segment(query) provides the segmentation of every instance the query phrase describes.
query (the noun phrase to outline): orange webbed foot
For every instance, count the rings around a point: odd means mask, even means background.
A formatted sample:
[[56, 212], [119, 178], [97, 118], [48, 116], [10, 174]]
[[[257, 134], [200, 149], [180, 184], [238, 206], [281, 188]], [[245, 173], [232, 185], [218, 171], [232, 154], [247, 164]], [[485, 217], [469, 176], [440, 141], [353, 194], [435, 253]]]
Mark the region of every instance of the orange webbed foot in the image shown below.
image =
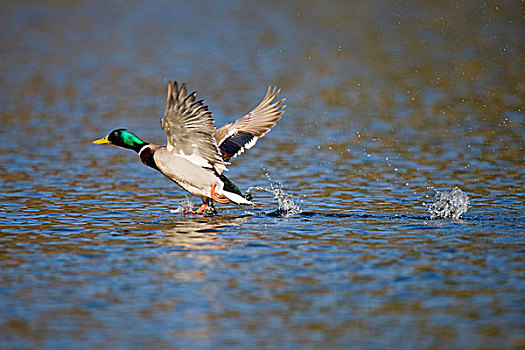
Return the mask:
[[197, 210], [185, 210], [183, 211], [183, 215], [190, 214], [199, 214], [206, 210], [208, 208], [208, 204], [207, 203], [203, 203]]
[[211, 187], [211, 191], [210, 198], [211, 198], [219, 203], [224, 204], [229, 202], [229, 200], [224, 195], [220, 195], [215, 192], [216, 185], [214, 182]]

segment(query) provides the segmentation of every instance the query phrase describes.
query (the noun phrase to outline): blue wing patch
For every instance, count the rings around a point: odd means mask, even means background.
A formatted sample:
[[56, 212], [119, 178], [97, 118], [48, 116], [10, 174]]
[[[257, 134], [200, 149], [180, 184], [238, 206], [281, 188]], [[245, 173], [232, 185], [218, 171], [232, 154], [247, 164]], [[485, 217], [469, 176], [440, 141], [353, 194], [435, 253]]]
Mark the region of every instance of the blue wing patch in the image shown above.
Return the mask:
[[242, 153], [245, 149], [249, 149], [254, 145], [258, 138], [251, 134], [246, 132], [239, 131], [234, 134], [224, 139], [219, 146], [224, 160], [227, 161], [236, 156]]

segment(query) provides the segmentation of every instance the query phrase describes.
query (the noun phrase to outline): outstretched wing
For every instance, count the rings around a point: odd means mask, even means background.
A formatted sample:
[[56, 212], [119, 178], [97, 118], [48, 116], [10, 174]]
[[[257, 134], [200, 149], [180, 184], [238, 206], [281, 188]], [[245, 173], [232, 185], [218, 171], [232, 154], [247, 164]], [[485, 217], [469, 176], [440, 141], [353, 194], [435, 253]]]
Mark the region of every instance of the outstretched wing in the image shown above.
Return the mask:
[[186, 85], [183, 83], [179, 90], [177, 82], [171, 83], [171, 80], [168, 85], [167, 103], [166, 105], [165, 116], [161, 121], [161, 127], [166, 131], [167, 137], [167, 149], [171, 152], [184, 156], [193, 163], [203, 167], [213, 167], [220, 175], [226, 167], [224, 162], [219, 154], [215, 141], [213, 137], [215, 130], [214, 122], [207, 106], [205, 106], [202, 100], [196, 101], [196, 92], [187, 95]]
[[220, 151], [223, 159], [227, 161], [236, 156], [243, 153], [247, 149], [253, 147], [259, 138], [263, 137], [276, 123], [284, 112], [285, 105], [281, 105], [284, 99], [274, 102], [280, 92], [279, 88], [269, 86], [267, 93], [263, 100], [251, 112], [234, 122], [227, 124], [216, 130], [214, 136]]

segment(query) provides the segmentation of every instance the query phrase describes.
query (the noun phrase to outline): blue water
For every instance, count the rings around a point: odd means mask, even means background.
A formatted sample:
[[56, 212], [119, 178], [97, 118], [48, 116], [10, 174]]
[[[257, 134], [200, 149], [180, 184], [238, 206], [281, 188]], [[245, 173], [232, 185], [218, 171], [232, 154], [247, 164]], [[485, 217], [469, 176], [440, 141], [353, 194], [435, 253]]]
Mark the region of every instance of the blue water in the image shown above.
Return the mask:
[[[516, 349], [525, 347], [525, 260], [524, 171], [523, 20], [519, 3], [465, 2], [460, 3], [322, 2], [139, 2], [64, 2], [1, 4], [0, 114], [0, 349], [114, 348], [228, 348], [383, 349], [387, 348]], [[276, 127], [253, 148], [233, 161], [227, 176], [244, 191], [251, 188], [256, 207], [218, 206], [217, 216], [181, 215], [180, 208], [192, 201], [197, 208], [199, 201], [153, 170], [143, 166], [132, 151], [90, 144], [117, 127], [126, 127], [148, 141], [163, 144], [166, 138], [160, 126], [168, 80], [184, 81], [209, 105], [218, 126], [242, 116], [259, 102], [270, 84], [281, 87], [287, 111]], [[468, 208], [456, 219], [431, 219], [436, 192], [447, 194], [458, 186], [469, 199]]]

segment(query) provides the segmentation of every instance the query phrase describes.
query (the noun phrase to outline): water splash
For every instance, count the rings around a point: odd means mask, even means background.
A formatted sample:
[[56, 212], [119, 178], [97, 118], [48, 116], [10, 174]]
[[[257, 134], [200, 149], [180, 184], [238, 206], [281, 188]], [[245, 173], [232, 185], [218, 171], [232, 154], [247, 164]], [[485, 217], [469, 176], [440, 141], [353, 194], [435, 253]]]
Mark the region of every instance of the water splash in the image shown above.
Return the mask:
[[288, 217], [302, 212], [298, 201], [296, 201], [292, 195], [284, 192], [282, 188], [282, 184], [272, 182], [268, 174], [266, 174], [270, 182], [270, 188], [267, 188], [259, 186], [251, 186], [246, 190], [246, 194], [248, 194], [253, 190], [258, 190], [267, 192], [272, 193], [273, 197], [277, 200], [278, 204], [278, 208], [276, 212], [277, 216]]
[[431, 219], [459, 219], [463, 213], [464, 213], [468, 210], [469, 198], [460, 188], [456, 187], [450, 192], [441, 192], [433, 188], [436, 193], [434, 201], [429, 207], [428, 210], [431, 214]]
[[185, 200], [179, 203], [179, 206], [175, 209], [170, 210], [170, 213], [182, 213], [186, 211], [193, 210], [195, 204], [194, 202], [190, 200], [188, 196], [185, 196]]

